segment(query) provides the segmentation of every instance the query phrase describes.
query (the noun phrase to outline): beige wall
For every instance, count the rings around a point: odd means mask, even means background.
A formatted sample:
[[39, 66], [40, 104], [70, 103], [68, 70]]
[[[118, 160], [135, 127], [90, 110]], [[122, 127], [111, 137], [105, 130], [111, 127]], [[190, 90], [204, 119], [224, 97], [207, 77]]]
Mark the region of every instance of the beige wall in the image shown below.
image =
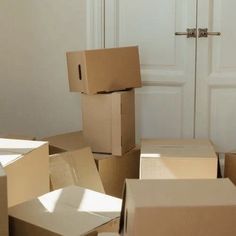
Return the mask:
[[76, 130], [81, 128], [80, 97], [79, 93], [70, 93], [68, 86], [65, 52], [69, 50], [77, 50], [86, 48], [86, 0], [1, 0], [0, 5], [0, 116], [0, 133], [21, 133], [40, 137], [58, 133]]

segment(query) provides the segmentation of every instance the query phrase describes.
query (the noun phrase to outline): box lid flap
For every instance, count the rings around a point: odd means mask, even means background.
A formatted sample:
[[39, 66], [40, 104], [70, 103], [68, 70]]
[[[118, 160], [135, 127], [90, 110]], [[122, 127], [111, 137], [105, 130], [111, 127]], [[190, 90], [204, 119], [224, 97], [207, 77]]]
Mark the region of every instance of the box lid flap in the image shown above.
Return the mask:
[[105, 193], [102, 183], [101, 179], [99, 174], [90, 148], [86, 146], [86, 148], [79, 149], [74, 151], [66, 152], [60, 154], [52, 155], [50, 157], [50, 177], [52, 186], [54, 190], [65, 187], [71, 185], [78, 185], [78, 186], [94, 190], [100, 192]]
[[102, 224], [106, 223], [120, 215], [121, 201], [120, 199], [114, 198], [104, 194], [75, 186], [71, 186], [66, 188], [57, 190], [32, 200], [13, 207], [9, 209], [9, 215], [29, 223], [63, 235], [80, 235], [94, 229]]

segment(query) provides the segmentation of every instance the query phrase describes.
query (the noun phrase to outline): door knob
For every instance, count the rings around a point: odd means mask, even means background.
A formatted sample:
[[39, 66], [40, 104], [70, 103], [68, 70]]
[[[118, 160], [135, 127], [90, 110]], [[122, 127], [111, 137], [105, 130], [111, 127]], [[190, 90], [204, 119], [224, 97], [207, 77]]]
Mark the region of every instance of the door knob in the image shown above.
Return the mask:
[[196, 38], [197, 33], [196, 28], [187, 28], [186, 32], [175, 32], [175, 35], [178, 36], [186, 36], [188, 38]]
[[219, 32], [208, 32], [208, 28], [199, 28], [198, 31], [198, 37], [200, 38], [204, 37], [207, 38], [209, 36], [219, 36], [222, 34]]

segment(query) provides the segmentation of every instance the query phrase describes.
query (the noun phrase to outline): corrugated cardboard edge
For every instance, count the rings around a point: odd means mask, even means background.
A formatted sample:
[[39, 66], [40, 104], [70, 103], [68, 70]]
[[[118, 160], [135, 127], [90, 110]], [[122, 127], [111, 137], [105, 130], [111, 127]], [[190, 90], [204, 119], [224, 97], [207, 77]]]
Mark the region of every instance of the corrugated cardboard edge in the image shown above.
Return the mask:
[[111, 94], [112, 100], [112, 117], [111, 115], [112, 121], [112, 138], [111, 136], [112, 142], [112, 154], [121, 155], [122, 155], [122, 135], [121, 130], [122, 132], [121, 121], [121, 105], [122, 107], [121, 100], [122, 93], [113, 93]]
[[[2, 166], [0, 162], [0, 179], [1, 177], [0, 184], [0, 191], [1, 196], [0, 198], [1, 202], [0, 203], [2, 206], [0, 206], [1, 210], [4, 210], [0, 212], [0, 216], [2, 214], [0, 217], [0, 220], [2, 220], [2, 222], [0, 222], [0, 235], [3, 236], [8, 236], [8, 205], [7, 188], [7, 177], [3, 167]], [[4, 190], [5, 188], [5, 192]]]
[[120, 217], [115, 217], [117, 218], [112, 219], [109, 221], [95, 228], [90, 231], [86, 232], [87, 233], [80, 235], [83, 236], [97, 236], [98, 233], [109, 232], [118, 232], [118, 224], [120, 221]]
[[9, 217], [9, 231], [11, 236], [23, 236], [28, 235], [27, 232], [30, 232], [32, 236], [38, 236], [45, 235], [47, 233], [46, 235], [50, 236], [63, 236], [61, 235], [56, 233], [48, 230], [39, 226], [35, 225], [17, 218], [10, 216]]
[[125, 224], [125, 214], [126, 198], [126, 194], [127, 190], [126, 192], [127, 186], [127, 179], [124, 184], [123, 193], [123, 197], [121, 212], [120, 220], [119, 229], [119, 234], [121, 234], [122, 236], [124, 228]]

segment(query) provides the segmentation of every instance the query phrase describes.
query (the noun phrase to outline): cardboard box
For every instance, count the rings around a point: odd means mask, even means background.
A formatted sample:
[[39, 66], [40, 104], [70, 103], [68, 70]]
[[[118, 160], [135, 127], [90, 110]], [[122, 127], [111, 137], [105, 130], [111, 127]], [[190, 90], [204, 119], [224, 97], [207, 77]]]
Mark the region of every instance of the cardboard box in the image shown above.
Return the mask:
[[236, 186], [236, 151], [232, 151], [231, 153], [226, 153], [225, 156], [224, 174], [224, 177], [227, 178], [229, 178]]
[[72, 132], [60, 134], [54, 136], [46, 137], [41, 140], [46, 141], [50, 142], [49, 143], [49, 154], [61, 153], [62, 152], [75, 150], [88, 146], [83, 137], [83, 135], [82, 131], [74, 131], [76, 132]]
[[70, 91], [77, 92], [82, 92], [88, 94], [95, 94], [101, 92], [109, 92], [133, 88], [141, 87], [140, 64], [139, 58], [138, 47], [125, 47], [121, 48], [101, 49], [91, 50], [76, 52], [68, 52], [67, 57], [68, 75]]
[[135, 113], [134, 94], [134, 90], [128, 90], [130, 91], [113, 92], [115, 93], [93, 95], [93, 96], [82, 94], [82, 109], [83, 131], [84, 138], [87, 143], [91, 146], [93, 152], [103, 153], [107, 153], [115, 155], [122, 155], [130, 150], [135, 147]]
[[8, 236], [8, 211], [7, 194], [7, 177], [3, 168], [0, 162], [0, 235], [3, 236]]
[[97, 192], [75, 186], [71, 186], [66, 188], [57, 190], [16, 206], [9, 209], [10, 223], [10, 235], [14, 236], [31, 235], [37, 236], [80, 235], [96, 235], [97, 232], [105, 232], [102, 230], [112, 230], [111, 225], [115, 233], [117, 229], [117, 221], [120, 215], [121, 205], [121, 199], [116, 198]]
[[94, 156], [100, 176], [101, 176], [102, 182], [105, 189], [106, 194], [117, 197], [122, 198], [123, 186], [126, 178], [132, 179], [139, 178], [139, 171], [140, 151], [140, 147], [136, 147], [127, 153], [122, 156], [117, 156], [102, 154], [94, 154]]
[[9, 207], [28, 200], [35, 197], [39, 196], [49, 191], [49, 165], [48, 144], [47, 142], [29, 141], [24, 140], [4, 139], [0, 139], [0, 161], [7, 175], [8, 202]]
[[142, 141], [141, 149], [140, 172], [140, 179], [173, 179], [177, 178], [179, 179], [212, 178], [217, 178], [217, 164], [218, 160], [213, 147], [209, 140], [193, 139], [147, 139]]
[[50, 177], [52, 189], [50, 190], [54, 190], [72, 185], [76, 185], [96, 191], [104, 193], [105, 192], [103, 187], [102, 182], [100, 177], [90, 148], [86, 146], [86, 148], [79, 149], [74, 151], [66, 152], [60, 154], [50, 155]]
[[120, 232], [126, 236], [164, 236], [182, 235], [201, 236], [224, 236], [222, 235], [232, 236], [236, 235], [236, 227], [235, 223], [236, 213], [236, 187], [227, 179], [209, 179], [207, 180], [127, 180], [126, 185], [121, 217], [121, 223]]

